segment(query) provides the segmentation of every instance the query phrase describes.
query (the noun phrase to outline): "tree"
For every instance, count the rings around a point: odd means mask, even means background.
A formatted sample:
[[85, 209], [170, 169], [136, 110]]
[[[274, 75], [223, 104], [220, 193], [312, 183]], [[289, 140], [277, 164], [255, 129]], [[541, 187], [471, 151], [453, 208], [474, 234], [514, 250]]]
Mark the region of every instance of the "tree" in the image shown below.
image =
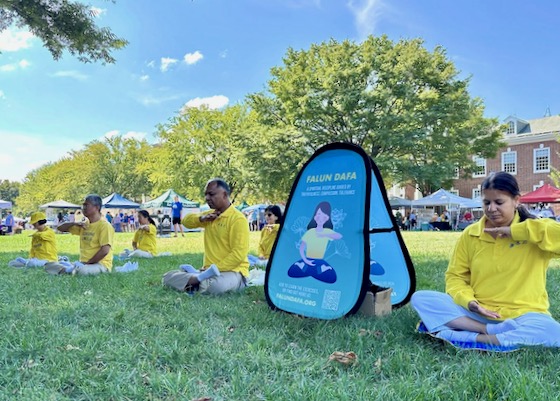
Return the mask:
[[164, 153], [172, 156], [163, 160], [168, 170], [169, 179], [165, 180], [169, 186], [193, 199], [201, 198], [204, 183], [209, 179], [215, 177], [221, 177], [230, 185], [234, 198], [241, 194], [250, 188], [254, 188], [255, 174], [251, 166], [251, 162], [246, 156], [246, 146], [261, 146], [250, 134], [250, 128], [254, 118], [244, 105], [240, 105], [227, 107], [222, 110], [211, 110], [206, 107], [196, 108], [187, 108], [179, 115], [170, 120], [168, 124], [159, 126], [157, 135], [160, 139], [160, 145]]
[[31, 32], [42, 40], [45, 46], [50, 52], [55, 60], [60, 59], [64, 50], [68, 51], [82, 62], [88, 62], [102, 60], [107, 63], [114, 63], [115, 59], [111, 54], [112, 50], [120, 49], [126, 46], [128, 42], [112, 33], [110, 29], [97, 27], [94, 20], [94, 13], [89, 6], [78, 1], [60, 0], [0, 0], [0, 32], [12, 24], [22, 27], [27, 26]]
[[0, 181], [0, 199], [14, 203], [15, 200], [19, 194], [20, 186], [21, 184], [18, 182], [12, 182], [5, 179]]
[[301, 51], [288, 49], [283, 66], [271, 68], [272, 79], [268, 83], [267, 92], [249, 95], [249, 103], [262, 117], [262, 122], [276, 127], [289, 127], [303, 135], [305, 144], [312, 150], [334, 141], [346, 141], [362, 146], [374, 159], [388, 182], [406, 183], [411, 182], [425, 194], [448, 183], [458, 167], [467, 173], [474, 168], [471, 156], [493, 157], [501, 145], [501, 128], [496, 119], [484, 119], [483, 104], [479, 99], [471, 99], [468, 92], [469, 79], [458, 79], [459, 74], [452, 62], [447, 59], [444, 49], [438, 46], [431, 52], [425, 49], [421, 39], [391, 41], [386, 36], [378, 37], [369, 36], [363, 43], [329, 41]]
[[25, 214], [33, 213], [42, 204], [61, 199], [74, 203], [81, 204], [87, 194], [96, 193], [103, 197], [115, 192], [136, 200], [140, 200], [142, 194], [151, 192], [151, 185], [146, 172], [142, 171], [138, 166], [146, 162], [152, 148], [145, 140], [139, 141], [131, 138], [123, 139], [120, 135], [100, 141], [93, 141], [89, 143], [81, 150], [71, 152], [69, 156], [52, 163], [48, 163], [28, 173], [20, 189], [20, 193], [17, 199], [18, 210]]

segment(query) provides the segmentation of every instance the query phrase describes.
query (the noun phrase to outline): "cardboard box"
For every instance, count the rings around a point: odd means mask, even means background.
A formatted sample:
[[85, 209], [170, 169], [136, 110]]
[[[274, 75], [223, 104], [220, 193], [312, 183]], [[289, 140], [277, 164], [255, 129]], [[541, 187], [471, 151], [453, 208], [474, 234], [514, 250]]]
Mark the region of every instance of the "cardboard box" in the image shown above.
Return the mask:
[[368, 291], [360, 308], [357, 313], [367, 316], [384, 316], [390, 314], [392, 310], [391, 298], [392, 288], [383, 288], [379, 287], [377, 292]]

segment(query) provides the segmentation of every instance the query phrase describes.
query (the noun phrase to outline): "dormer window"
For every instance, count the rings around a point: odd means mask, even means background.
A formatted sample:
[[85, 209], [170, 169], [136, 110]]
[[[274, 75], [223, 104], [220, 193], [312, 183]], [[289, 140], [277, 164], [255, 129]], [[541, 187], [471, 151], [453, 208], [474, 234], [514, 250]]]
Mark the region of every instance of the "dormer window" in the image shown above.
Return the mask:
[[508, 123], [508, 127], [506, 131], [506, 135], [511, 135], [516, 133], [515, 121], [509, 121]]

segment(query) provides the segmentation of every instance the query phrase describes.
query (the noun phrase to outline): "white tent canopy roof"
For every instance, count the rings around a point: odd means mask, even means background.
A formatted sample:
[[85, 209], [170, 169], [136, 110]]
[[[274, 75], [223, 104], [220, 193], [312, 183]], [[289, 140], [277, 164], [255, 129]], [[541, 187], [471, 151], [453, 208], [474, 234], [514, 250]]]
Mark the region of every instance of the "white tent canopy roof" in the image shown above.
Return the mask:
[[482, 206], [481, 203], [480, 198], [476, 199], [466, 198], [455, 195], [443, 189], [439, 189], [439, 190], [423, 198], [416, 200], [412, 201], [412, 206], [416, 207], [419, 206], [452, 206], [464, 208], [479, 208]]
[[8, 209], [12, 208], [12, 203], [9, 201], [5, 201], [0, 199], [0, 209]]

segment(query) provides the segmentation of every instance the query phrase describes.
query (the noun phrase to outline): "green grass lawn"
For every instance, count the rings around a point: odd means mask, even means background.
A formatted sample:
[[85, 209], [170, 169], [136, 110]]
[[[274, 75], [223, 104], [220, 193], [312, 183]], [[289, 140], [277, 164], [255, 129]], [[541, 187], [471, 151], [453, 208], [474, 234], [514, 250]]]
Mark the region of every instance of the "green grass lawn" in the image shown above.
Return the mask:
[[[202, 233], [187, 233], [186, 237], [158, 239], [158, 252], [171, 251], [174, 256], [140, 261], [139, 271], [125, 274], [108, 274], [97, 277], [51, 276], [38, 269], [21, 271], [7, 267], [8, 261], [18, 256], [28, 257], [31, 230], [21, 235], [0, 237], [0, 267], [2, 274], [0, 285], [0, 400], [194, 400], [207, 397], [213, 400], [498, 400], [556, 400], [560, 391], [560, 355], [557, 349], [534, 348], [508, 354], [488, 354], [475, 351], [459, 351], [414, 333], [417, 317], [408, 305], [383, 318], [350, 317], [331, 321], [307, 319], [269, 309], [261, 287], [219, 297], [188, 295], [162, 288], [162, 274], [186, 262], [200, 267], [202, 260]], [[443, 278], [449, 256], [459, 233], [403, 232], [404, 238], [415, 264], [418, 288], [443, 290]], [[554, 268], [549, 274], [549, 293], [554, 317], [560, 317], [560, 272]], [[58, 237], [59, 254], [77, 258], [79, 238], [61, 233]], [[356, 352], [358, 363], [348, 366], [328, 361], [333, 351]], [[116, 233], [114, 248], [118, 252], [130, 245], [133, 233]], [[256, 250], [260, 233], [251, 233], [251, 249]]]

